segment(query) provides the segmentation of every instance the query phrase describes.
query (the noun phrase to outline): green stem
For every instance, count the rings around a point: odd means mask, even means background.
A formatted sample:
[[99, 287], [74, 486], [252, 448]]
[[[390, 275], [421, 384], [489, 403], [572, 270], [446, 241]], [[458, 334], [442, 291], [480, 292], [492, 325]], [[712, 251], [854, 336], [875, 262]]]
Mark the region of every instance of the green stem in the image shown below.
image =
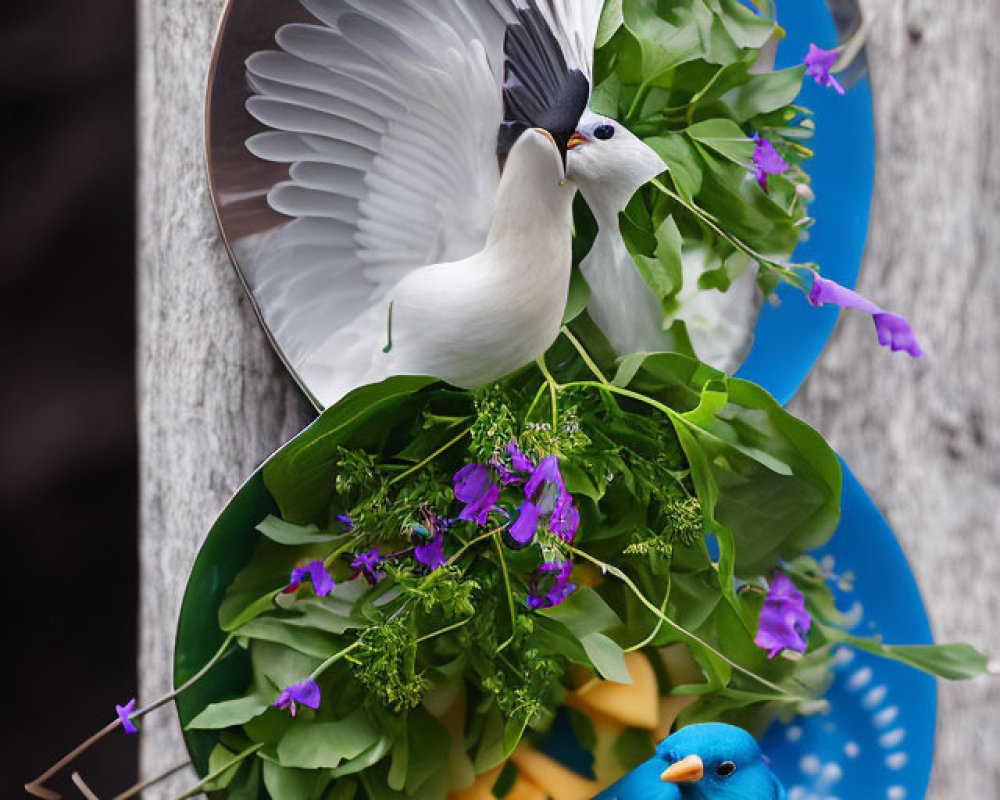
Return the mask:
[[361, 641], [355, 641], [354, 643], [333, 655], [324, 662], [311, 673], [308, 679], [314, 681], [319, 677], [336, 662], [361, 646]]
[[504, 581], [511, 623], [511, 632], [510, 637], [499, 646], [496, 652], [499, 653], [512, 643], [514, 638], [516, 627], [516, 613], [510, 581], [509, 573], [504, 554], [503, 546], [498, 533], [493, 537], [501, 567]]
[[629, 124], [634, 123], [636, 117], [641, 110], [643, 104], [648, 96], [654, 81], [661, 76], [658, 75], [650, 75], [641, 84], [626, 115], [626, 119]]
[[389, 482], [388, 486], [392, 486], [417, 472], [457, 444], [471, 432], [472, 427], [470, 426], [429, 456], [413, 467], [402, 473]]
[[548, 369], [544, 354], [537, 358], [537, 364], [544, 377], [549, 388], [552, 417], [552, 428], [554, 432], [558, 426], [558, 394], [559, 386]]
[[174, 800], [186, 800], [195, 796], [202, 792], [211, 782], [215, 780], [235, 765], [242, 762], [259, 751], [264, 747], [264, 743], [258, 743], [239, 754], [222, 766], [212, 772], [190, 790], [179, 796]]
[[[493, 536], [497, 531], [489, 531], [473, 539], [461, 547], [447, 562], [445, 566], [451, 566], [472, 547], [481, 542]], [[430, 576], [432, 577], [441, 571], [436, 571]], [[502, 528], [498, 530], [504, 530]]]
[[724, 68], [720, 68], [699, 92], [693, 96], [688, 106], [686, 114], [686, 119], [689, 126], [693, 123], [693, 114], [698, 104], [703, 98], [724, 72]]
[[563, 326], [562, 333], [570, 342], [577, 351], [586, 365], [602, 384], [609, 385], [609, 382], [599, 367], [586, 350], [581, 343], [570, 330], [567, 326]]
[[131, 715], [131, 719], [139, 719], [170, 702], [196, 683], [203, 677], [223, 658], [231, 652], [230, 647], [235, 639], [235, 634], [229, 634], [219, 649], [209, 662], [204, 665], [196, 674], [177, 689]]
[[462, 627], [472, 621], [473, 617], [467, 617], [467, 618], [426, 635], [417, 639], [415, 643], [419, 644], [445, 634]]
[[654, 179], [651, 184], [662, 193], [670, 197], [731, 245], [752, 258], [763, 266], [780, 275], [790, 284], [807, 293], [808, 288], [802, 278], [796, 271], [794, 265], [783, 264], [763, 255], [723, 229], [708, 213], [694, 204], [687, 201], [682, 196], [666, 187], [659, 179]]
[[642, 641], [626, 649], [625, 652], [631, 652], [642, 649], [651, 643], [659, 633], [663, 625], [663, 618], [666, 614], [666, 610], [671, 592], [672, 584], [671, 578], [668, 574], [668, 583], [664, 598], [660, 606], [660, 615], [657, 619], [657, 622], [650, 634]]
[[671, 619], [645, 596], [628, 576], [618, 568], [599, 560], [582, 550], [571, 545], [567, 545], [567, 549], [574, 554], [590, 562], [622, 581], [641, 603], [663, 622], [685, 638], [703, 648], [714, 655], [732, 668], [780, 695], [799, 702], [809, 702], [815, 699], [798, 695], [744, 667], [731, 659], [692, 632], [687, 630]]
[[178, 764], [159, 775], [137, 784], [131, 788], [115, 796], [112, 800], [128, 800], [133, 797], [140, 794], [147, 789], [170, 777], [184, 769], [192, 766], [192, 762], [187, 761], [182, 763]]

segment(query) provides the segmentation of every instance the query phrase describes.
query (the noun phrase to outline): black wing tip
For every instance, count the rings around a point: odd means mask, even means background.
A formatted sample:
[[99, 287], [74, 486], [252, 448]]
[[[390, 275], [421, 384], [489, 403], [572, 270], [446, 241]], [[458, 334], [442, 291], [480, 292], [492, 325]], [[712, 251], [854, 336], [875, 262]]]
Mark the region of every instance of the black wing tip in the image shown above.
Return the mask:
[[498, 137], [498, 154], [502, 159], [508, 154], [519, 136], [529, 128], [542, 128], [551, 133], [564, 155], [569, 141], [589, 103], [591, 88], [589, 80], [581, 70], [569, 68], [562, 49], [534, 0], [530, 0], [526, 7], [516, 10], [517, 21], [509, 26], [506, 33], [505, 48], [504, 119]]

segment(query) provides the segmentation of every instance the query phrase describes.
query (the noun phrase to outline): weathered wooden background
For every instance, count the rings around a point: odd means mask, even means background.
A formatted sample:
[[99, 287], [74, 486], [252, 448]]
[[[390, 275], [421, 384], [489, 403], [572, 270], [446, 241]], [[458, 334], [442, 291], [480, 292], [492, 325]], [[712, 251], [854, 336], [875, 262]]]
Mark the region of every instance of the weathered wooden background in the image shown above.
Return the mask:
[[[1000, 144], [1000, 0], [865, 0], [873, 21], [869, 54], [876, 87], [878, 171], [872, 227], [860, 288], [910, 316], [930, 355], [919, 364], [876, 348], [871, 323], [860, 314], [846, 317], [793, 409], [822, 432], [848, 461], [897, 531], [931, 606], [937, 635], [941, 640], [967, 640], [1000, 655], [1000, 549], [996, 546], [1000, 503]], [[230, 495], [258, 463], [303, 426], [309, 416], [306, 405], [269, 348], [219, 243], [203, 170], [203, 99], [208, 59], [223, 0], [140, 0], [140, 203], [139, 350], [142, 508], [142, 697], [159, 696], [169, 686], [175, 620], [190, 565], [207, 529]], [[938, 750], [931, 798], [1000, 797], [1000, 686], [995, 680], [942, 686]], [[184, 759], [177, 723], [166, 710], [145, 726], [143, 750], [147, 775]]]

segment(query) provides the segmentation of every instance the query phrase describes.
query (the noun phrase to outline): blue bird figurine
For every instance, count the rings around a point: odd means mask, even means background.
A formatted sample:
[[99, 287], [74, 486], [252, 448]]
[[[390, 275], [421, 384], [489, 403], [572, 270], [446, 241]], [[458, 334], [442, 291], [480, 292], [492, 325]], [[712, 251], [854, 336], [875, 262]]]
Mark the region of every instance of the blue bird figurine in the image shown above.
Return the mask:
[[658, 745], [654, 756], [596, 796], [593, 800], [786, 800], [786, 792], [771, 770], [756, 740], [742, 729], [720, 723], [710, 723], [689, 726], [673, 734]]

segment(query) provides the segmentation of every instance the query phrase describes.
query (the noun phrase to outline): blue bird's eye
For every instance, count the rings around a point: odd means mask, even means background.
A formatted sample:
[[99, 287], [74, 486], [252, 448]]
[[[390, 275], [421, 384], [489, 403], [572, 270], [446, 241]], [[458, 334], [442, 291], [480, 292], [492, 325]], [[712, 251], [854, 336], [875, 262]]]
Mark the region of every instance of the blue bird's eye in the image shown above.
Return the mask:
[[615, 133], [615, 129], [613, 125], [608, 124], [602, 125], [596, 128], [593, 135], [599, 140], [608, 140], [614, 137]]
[[731, 760], [720, 763], [716, 770], [716, 774], [721, 777], [730, 777], [736, 770], [736, 766]]

